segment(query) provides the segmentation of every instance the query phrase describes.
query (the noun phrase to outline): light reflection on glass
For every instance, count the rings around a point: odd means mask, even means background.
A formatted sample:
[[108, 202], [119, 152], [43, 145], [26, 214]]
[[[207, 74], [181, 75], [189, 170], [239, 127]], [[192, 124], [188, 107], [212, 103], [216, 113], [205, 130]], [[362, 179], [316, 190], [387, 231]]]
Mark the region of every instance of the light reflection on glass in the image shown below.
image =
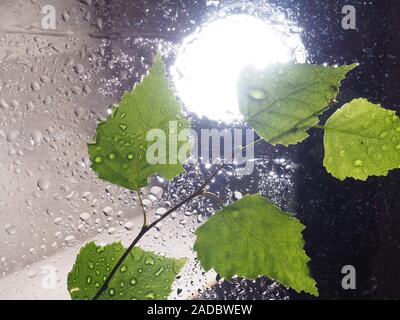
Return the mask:
[[283, 21], [266, 21], [247, 15], [234, 15], [215, 20], [206, 24], [195, 33], [185, 39], [171, 71], [178, 94], [188, 110], [195, 112], [200, 117], [205, 116], [211, 120], [230, 121], [240, 120], [240, 116], [236, 93], [236, 86], [239, 75], [243, 68], [249, 65], [259, 68], [263, 68], [273, 63], [282, 63], [290, 61], [301, 63], [305, 62], [306, 56], [305, 50], [299, 35], [291, 31]]

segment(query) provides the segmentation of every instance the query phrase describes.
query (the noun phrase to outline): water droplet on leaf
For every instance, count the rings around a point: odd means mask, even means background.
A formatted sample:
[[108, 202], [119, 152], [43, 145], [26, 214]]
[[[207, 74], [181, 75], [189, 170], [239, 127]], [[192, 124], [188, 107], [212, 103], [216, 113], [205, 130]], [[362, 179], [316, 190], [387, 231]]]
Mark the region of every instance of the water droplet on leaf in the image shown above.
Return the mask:
[[359, 160], [355, 160], [354, 163], [355, 166], [362, 166], [363, 164], [363, 162], [362, 161], [358, 159]]
[[124, 265], [120, 268], [120, 272], [123, 273], [127, 271], [127, 267]]

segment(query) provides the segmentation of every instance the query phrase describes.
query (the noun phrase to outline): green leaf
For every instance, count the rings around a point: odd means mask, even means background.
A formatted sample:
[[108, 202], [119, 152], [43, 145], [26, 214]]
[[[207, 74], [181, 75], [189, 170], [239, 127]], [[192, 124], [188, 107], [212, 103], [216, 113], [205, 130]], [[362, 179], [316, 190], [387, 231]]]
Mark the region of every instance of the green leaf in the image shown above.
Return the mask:
[[345, 105], [334, 113], [328, 120], [325, 126], [324, 142], [325, 150], [324, 165], [329, 173], [341, 180], [350, 177], [361, 180], [365, 180], [370, 176], [383, 176], [387, 175], [388, 171], [400, 167], [400, 118], [396, 116], [394, 111], [383, 109], [380, 105], [374, 104], [365, 99], [356, 99]]
[[[172, 284], [175, 279], [177, 274], [186, 262], [186, 259], [175, 259], [163, 257], [136, 247], [135, 247], [125, 260], [110, 282], [108, 290], [99, 298], [103, 300], [129, 300], [136, 299], [140, 300], [157, 299], [166, 299], [170, 293]], [[68, 289], [72, 299], [86, 300], [93, 298], [110, 272], [124, 252], [126, 250], [121, 243], [114, 243], [104, 246], [98, 246], [93, 242], [88, 242], [79, 252], [72, 270], [68, 275]]]
[[[189, 127], [189, 123], [181, 116], [180, 107], [174, 94], [169, 87], [165, 72], [165, 68], [161, 56], [157, 55], [155, 62], [146, 78], [130, 92], [125, 92], [118, 107], [114, 107], [108, 120], [98, 125], [96, 135], [96, 142], [88, 145], [89, 153], [92, 164], [92, 169], [97, 172], [100, 178], [126, 188], [137, 191], [148, 184], [148, 177], [157, 173], [169, 180], [180, 174], [184, 170], [175, 153], [173, 157], [169, 156], [170, 137]], [[159, 150], [158, 154], [166, 158], [165, 164], [152, 164], [148, 162], [146, 154], [150, 145], [154, 145], [154, 142], [146, 141], [146, 136], [151, 129], [161, 129], [165, 134], [165, 140], [157, 140], [165, 142], [165, 150]], [[183, 141], [174, 140], [178, 149], [189, 141], [187, 135]], [[176, 128], [170, 127], [170, 121], [176, 122]]]
[[337, 68], [306, 64], [284, 64], [282, 65], [273, 65], [262, 71], [250, 68], [244, 71], [239, 82], [239, 105], [245, 121], [252, 126], [259, 136], [273, 145], [281, 144], [286, 146], [300, 142], [308, 137], [307, 130], [318, 122], [318, 115], [325, 111], [330, 103], [337, 95], [339, 91], [340, 83], [348, 72], [357, 66], [356, 64], [342, 66]]
[[298, 292], [303, 291], [317, 296], [318, 292], [315, 282], [310, 276], [307, 264], [310, 259], [304, 251], [304, 241], [301, 234], [304, 227], [299, 221], [288, 213], [284, 212], [260, 195], [247, 195], [218, 212], [196, 230], [197, 237], [194, 248], [202, 265], [207, 271], [212, 268], [223, 277], [229, 279], [235, 275], [246, 278], [251, 279], [264, 275], [294, 289]]

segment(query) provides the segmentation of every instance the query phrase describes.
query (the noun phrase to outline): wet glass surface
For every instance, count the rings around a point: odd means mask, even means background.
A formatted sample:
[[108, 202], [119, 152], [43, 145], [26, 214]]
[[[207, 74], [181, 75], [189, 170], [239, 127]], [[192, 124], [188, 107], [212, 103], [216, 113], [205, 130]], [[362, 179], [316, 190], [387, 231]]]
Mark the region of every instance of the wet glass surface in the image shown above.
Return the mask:
[[[197, 117], [207, 113], [190, 106], [191, 100], [179, 91], [179, 84], [176, 61], [190, 37], [196, 37], [213, 22], [235, 15], [251, 16], [299, 37], [306, 62], [336, 64], [359, 62], [360, 66], [346, 81], [343, 90], [331, 112], [354, 97], [362, 96], [387, 108], [398, 111], [400, 103], [400, 32], [395, 22], [400, 12], [400, 5], [393, 1], [353, 1], [357, 11], [358, 30], [344, 30], [341, 25], [342, 1], [175, 1], [31, 0], [19, 1], [3, 0], [0, 6], [0, 233], [0, 270], [6, 285], [0, 285], [0, 298], [18, 298], [34, 278], [40, 284], [42, 265], [64, 265], [64, 255], [90, 239], [99, 238], [130, 240], [141, 225], [135, 194], [102, 181], [91, 171], [86, 144], [93, 138], [97, 122], [107, 116], [110, 107], [146, 73], [156, 51], [163, 53], [180, 96], [196, 130], [208, 128], [236, 127], [237, 123], [228, 124]], [[263, 144], [256, 147], [256, 169], [251, 176], [240, 178], [233, 175], [230, 168], [213, 183], [210, 190], [229, 203], [244, 194], [259, 191], [288, 212], [297, 212], [297, 216], [307, 227], [304, 233], [307, 254], [311, 257], [310, 270], [317, 282], [322, 298], [398, 298], [400, 247], [400, 203], [397, 196], [400, 185], [399, 173], [394, 171], [386, 177], [372, 177], [367, 182], [339, 181], [331, 177], [321, 165], [323, 156], [322, 133], [311, 129], [311, 137], [301, 144], [287, 148]], [[143, 247], [177, 256], [187, 255], [191, 260], [174, 286], [174, 298], [237, 299], [290, 299], [308, 298], [265, 278], [254, 281], [235, 279], [223, 282], [214, 274], [206, 276], [191, 252], [195, 228], [218, 208], [218, 204], [209, 199], [198, 199], [184, 207], [143, 239]], [[145, 195], [153, 218], [194, 190], [199, 182], [213, 168], [195, 163], [185, 165], [187, 172], [168, 184], [155, 176]], [[56, 6], [57, 28], [54, 32], [41, 29], [41, 8], [48, 4]], [[354, 265], [357, 270], [357, 290], [344, 291], [341, 286], [343, 265]], [[67, 293], [65, 279], [60, 276], [56, 291]], [[35, 297], [52, 298], [53, 291], [44, 290]], [[293, 51], [288, 59], [296, 59], [298, 52]], [[205, 59], [211, 59], [216, 55], [212, 51]], [[267, 40], [260, 36], [260, 45]], [[153, 186], [163, 186], [163, 192]]]

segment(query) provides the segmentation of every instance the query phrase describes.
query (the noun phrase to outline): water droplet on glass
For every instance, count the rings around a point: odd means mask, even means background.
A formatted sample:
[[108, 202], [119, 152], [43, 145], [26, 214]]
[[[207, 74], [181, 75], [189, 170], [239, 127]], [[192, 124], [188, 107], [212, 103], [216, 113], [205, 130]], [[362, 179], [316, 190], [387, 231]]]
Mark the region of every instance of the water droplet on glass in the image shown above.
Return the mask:
[[65, 242], [69, 243], [74, 242], [75, 238], [75, 236], [71, 235], [70, 235], [65, 238]]
[[42, 178], [40, 178], [37, 183], [37, 185], [41, 191], [45, 191], [48, 190], [48, 189], [50, 185], [50, 181], [46, 179]]
[[85, 212], [81, 214], [80, 217], [81, 220], [86, 221], [90, 219], [91, 215], [89, 213]]
[[110, 233], [110, 235], [115, 233], [116, 232], [116, 228], [115, 227], [110, 227], [107, 231], [109, 235]]
[[8, 133], [7, 137], [7, 141], [11, 143], [16, 141], [20, 135], [20, 132], [17, 130], [12, 130]]
[[36, 81], [32, 83], [31, 86], [31, 87], [33, 91], [37, 91], [40, 90], [40, 86], [38, 82], [37, 83]]
[[103, 210], [104, 215], [109, 216], [113, 216], [113, 213], [114, 211], [112, 207], [105, 207]]
[[40, 130], [33, 130], [31, 133], [32, 140], [34, 145], [40, 145], [40, 144], [42, 140], [42, 134]]
[[127, 230], [133, 230], [134, 227], [134, 223], [131, 221], [129, 221], [125, 223], [124, 226]]
[[16, 226], [11, 224], [8, 224], [4, 226], [4, 228], [5, 232], [9, 234], [10, 235], [14, 235], [16, 232]]

